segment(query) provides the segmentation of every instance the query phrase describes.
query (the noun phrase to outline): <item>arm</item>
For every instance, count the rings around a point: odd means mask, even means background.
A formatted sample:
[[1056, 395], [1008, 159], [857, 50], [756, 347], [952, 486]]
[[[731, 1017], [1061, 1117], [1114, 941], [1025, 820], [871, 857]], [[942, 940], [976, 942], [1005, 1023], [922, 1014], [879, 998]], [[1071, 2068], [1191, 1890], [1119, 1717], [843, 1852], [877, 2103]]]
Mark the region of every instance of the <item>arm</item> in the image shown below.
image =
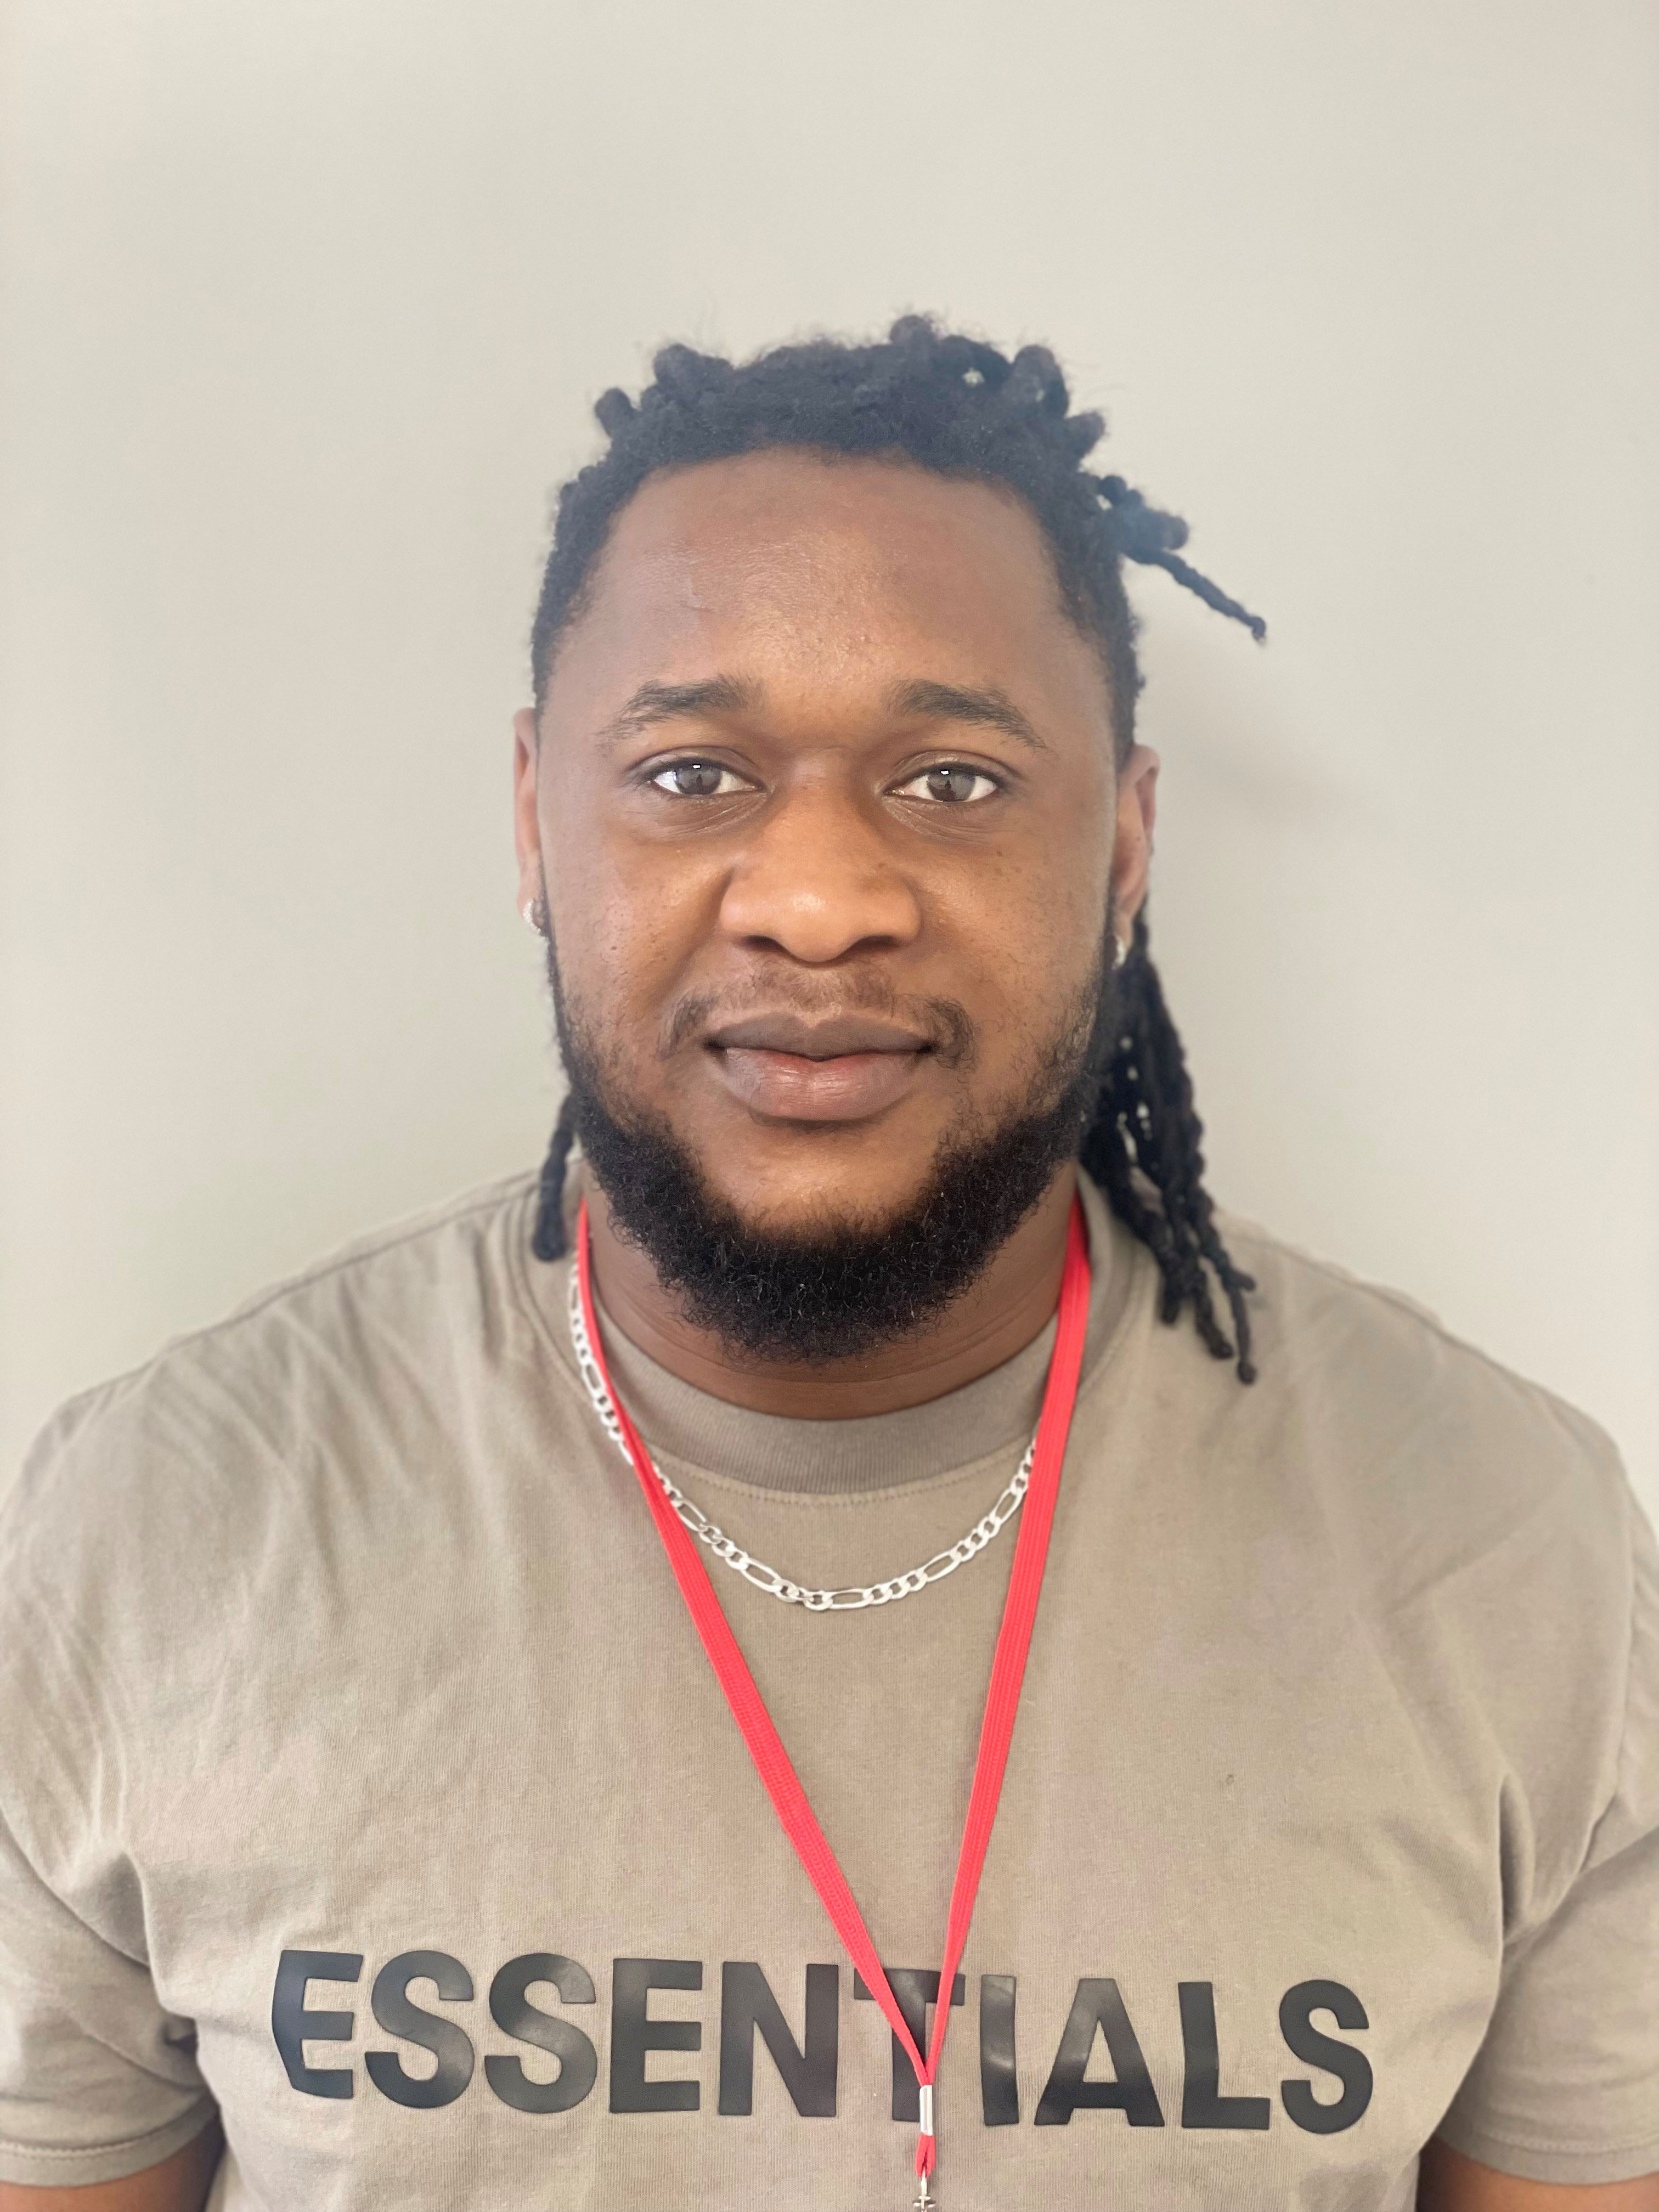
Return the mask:
[[[1467, 2157], [1436, 2138], [1422, 2153], [1416, 2212], [1659, 2212], [1659, 2173], [1620, 2182], [1592, 2185], [1543, 2184], [1508, 2175]], [[0, 2212], [8, 2212], [3, 2197], [0, 2196]]]
[[81, 2186], [48, 2187], [0, 2183], [0, 2212], [203, 2212], [224, 2141], [216, 2118], [197, 2138], [161, 2163], [116, 2181]]

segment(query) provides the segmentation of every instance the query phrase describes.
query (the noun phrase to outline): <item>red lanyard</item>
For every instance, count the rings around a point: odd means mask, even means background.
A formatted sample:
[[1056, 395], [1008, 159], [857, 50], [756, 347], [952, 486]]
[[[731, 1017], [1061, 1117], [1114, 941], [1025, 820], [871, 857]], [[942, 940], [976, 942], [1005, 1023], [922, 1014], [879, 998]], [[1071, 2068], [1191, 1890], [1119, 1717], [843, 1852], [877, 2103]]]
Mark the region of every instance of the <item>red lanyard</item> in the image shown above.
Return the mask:
[[936, 2160], [933, 2092], [951, 2015], [949, 1997], [970, 1923], [982, 1865], [994, 1824], [1037, 1606], [1058, 1486], [1077, 1390], [1088, 1316], [1091, 1273], [1081, 1205], [1073, 1200], [1058, 1311], [1057, 1329], [1001, 1625], [996, 1645], [969, 1801], [948, 1916], [939, 1998], [927, 2063], [897, 2002], [848, 1883], [810, 1805], [716, 1597], [692, 1537], [665, 1494], [647, 1452], [611, 1382], [592, 1304], [588, 1219], [584, 1200], [577, 1230], [577, 1266], [582, 1310], [593, 1354], [681, 1593], [774, 1808], [842, 1942], [914, 2067], [920, 2087], [921, 2131], [915, 2168], [925, 2185]]

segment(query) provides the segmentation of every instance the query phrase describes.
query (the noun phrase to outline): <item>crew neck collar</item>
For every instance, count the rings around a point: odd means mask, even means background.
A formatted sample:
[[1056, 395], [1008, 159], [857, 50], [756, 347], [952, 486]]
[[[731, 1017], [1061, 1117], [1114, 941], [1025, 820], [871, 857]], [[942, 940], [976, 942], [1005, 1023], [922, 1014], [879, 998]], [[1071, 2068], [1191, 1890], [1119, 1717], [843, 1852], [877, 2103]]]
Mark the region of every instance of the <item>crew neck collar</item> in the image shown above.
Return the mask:
[[[1013, 1358], [964, 1386], [924, 1403], [880, 1415], [815, 1420], [760, 1413], [716, 1397], [672, 1374], [626, 1336], [600, 1306], [598, 1316], [605, 1353], [616, 1389], [652, 1455], [661, 1462], [765, 1492], [805, 1496], [857, 1495], [927, 1481], [1030, 1441], [1040, 1412], [1057, 1327], [1054, 1318]], [[1089, 1235], [1091, 1274], [1091, 1313], [1084, 1358], [1085, 1380], [1124, 1321], [1141, 1252], [1085, 1175], [1078, 1180]], [[547, 1264], [526, 1255], [528, 1285], [555, 1349], [575, 1376], [566, 1304], [574, 1255]], [[573, 1162], [564, 1206], [573, 1255], [580, 1167]]]

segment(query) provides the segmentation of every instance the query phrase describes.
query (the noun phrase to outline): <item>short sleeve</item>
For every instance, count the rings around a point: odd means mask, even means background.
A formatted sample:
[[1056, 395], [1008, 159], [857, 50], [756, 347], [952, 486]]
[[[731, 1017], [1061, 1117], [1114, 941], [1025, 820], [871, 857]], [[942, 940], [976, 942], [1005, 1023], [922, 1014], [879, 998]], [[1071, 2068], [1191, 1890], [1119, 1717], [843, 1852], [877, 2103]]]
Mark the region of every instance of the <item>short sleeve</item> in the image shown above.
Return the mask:
[[213, 2100], [196, 2066], [192, 2026], [161, 2008], [147, 1969], [92, 1930], [41, 1879], [9, 1826], [0, 1819], [0, 2181], [37, 2185], [77, 2185], [117, 2179], [161, 2162], [196, 2136], [213, 2117]]
[[1632, 2179], [1659, 2170], [1659, 1551], [1651, 1528], [1632, 1498], [1632, 1624], [1624, 1723], [1613, 1794], [1595, 1822], [1583, 1864], [1558, 1908], [1506, 1957], [1495, 2009], [1481, 2048], [1437, 2134], [1472, 2159], [1524, 2179], [1559, 2184], [1595, 2184]]

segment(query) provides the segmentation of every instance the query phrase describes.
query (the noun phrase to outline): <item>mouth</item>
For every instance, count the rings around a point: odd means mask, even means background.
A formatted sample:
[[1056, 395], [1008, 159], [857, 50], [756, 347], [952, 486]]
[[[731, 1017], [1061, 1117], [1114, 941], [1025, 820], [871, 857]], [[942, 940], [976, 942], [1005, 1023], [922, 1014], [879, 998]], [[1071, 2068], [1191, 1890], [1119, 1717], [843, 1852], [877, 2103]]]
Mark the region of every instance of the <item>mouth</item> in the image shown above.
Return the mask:
[[852, 1122], [869, 1118], [896, 1103], [914, 1084], [921, 1063], [934, 1050], [930, 1039], [901, 1027], [860, 1017], [811, 1023], [791, 1016], [757, 1016], [724, 1026], [710, 1034], [705, 1046], [719, 1077], [733, 1097], [753, 1113], [769, 1118], [807, 1122]]

